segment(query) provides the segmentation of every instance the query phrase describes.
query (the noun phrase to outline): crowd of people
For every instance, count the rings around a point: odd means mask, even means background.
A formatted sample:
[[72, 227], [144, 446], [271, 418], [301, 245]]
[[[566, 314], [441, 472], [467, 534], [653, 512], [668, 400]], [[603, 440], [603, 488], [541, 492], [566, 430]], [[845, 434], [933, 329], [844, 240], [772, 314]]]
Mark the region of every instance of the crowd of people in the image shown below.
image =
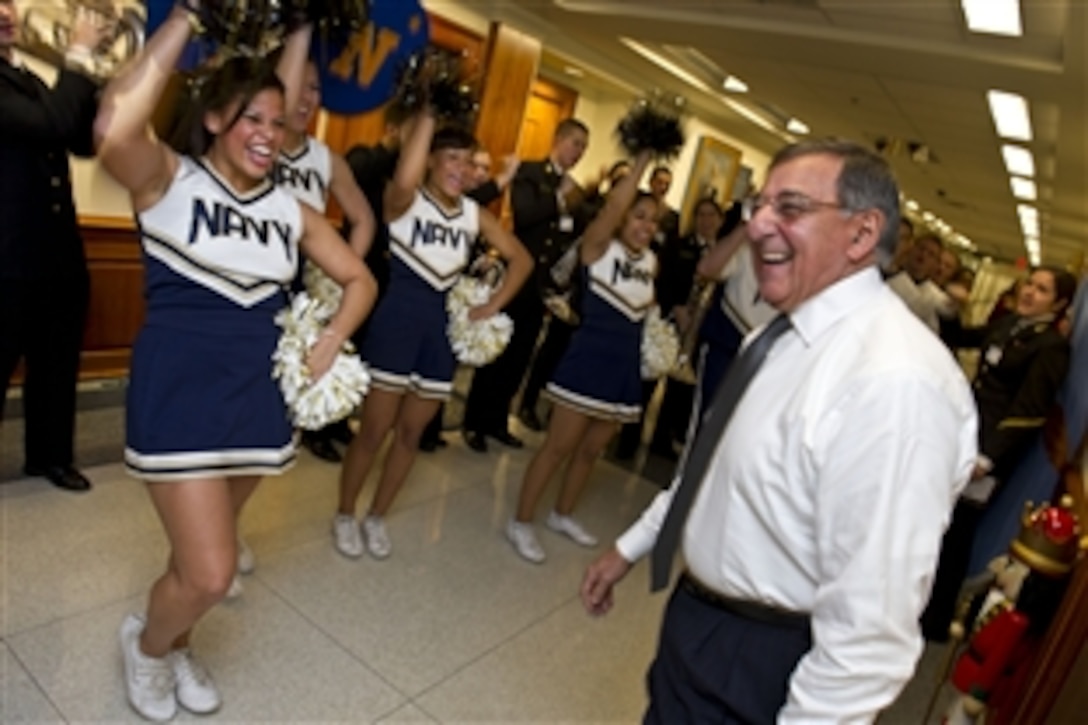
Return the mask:
[[[512, 414], [545, 436], [526, 470], [506, 535], [516, 555], [539, 565], [547, 559], [534, 525], [545, 488], [562, 467], [562, 485], [543, 524], [585, 548], [601, 543], [573, 514], [595, 465], [614, 437], [620, 459], [641, 445], [646, 407], [660, 381], [640, 377], [642, 324], [655, 303], [678, 326], [697, 377], [667, 379], [650, 451], [679, 463], [672, 483], [586, 573], [580, 594], [589, 613], [607, 613], [615, 586], [640, 558], [652, 555], [655, 586], [664, 586], [677, 548], [686, 564], [669, 602], [649, 679], [648, 722], [771, 721], [868, 720], [892, 701], [912, 672], [925, 638], [945, 637], [980, 517], [1040, 431], [1069, 366], [1069, 344], [1059, 328], [1077, 285], [1073, 274], [1050, 266], [1030, 271], [1006, 314], [980, 329], [963, 325], [960, 313], [970, 294], [971, 274], [936, 235], [915, 233], [900, 213], [898, 188], [886, 160], [861, 145], [836, 139], [791, 144], [773, 157], [762, 190], [727, 208], [711, 197], [696, 203], [687, 235], [665, 199], [673, 174], [646, 150], [613, 165], [583, 188], [570, 175], [589, 144], [589, 128], [573, 118], [559, 122], [547, 159], [508, 158], [493, 176], [490, 157], [467, 129], [441, 124], [434, 107], [388, 108], [382, 141], [340, 156], [307, 132], [321, 102], [317, 69], [309, 59], [310, 25], [292, 31], [274, 57], [226, 59], [211, 72], [167, 139], [151, 130], [152, 117], [193, 29], [192, 4], [175, 8], [135, 59], [99, 93], [83, 62], [109, 28], [103, 16], [79, 10], [66, 66], [51, 90], [12, 61], [13, 0], [0, 0], [0, 117], [4, 223], [0, 230], [0, 374], [6, 387], [17, 362], [25, 358], [26, 473], [83, 492], [92, 485], [73, 465], [74, 392], [88, 283], [67, 167], [68, 154], [93, 154], [129, 194], [143, 252], [148, 313], [134, 345], [126, 407], [125, 465], [146, 486], [171, 548], [166, 570], [150, 589], [146, 611], [127, 616], [119, 629], [128, 701], [151, 721], [217, 710], [223, 697], [188, 645], [192, 629], [219, 600], [242, 592], [240, 574], [253, 570], [253, 554], [238, 536], [238, 519], [262, 476], [280, 473], [294, 463], [297, 439], [270, 367], [279, 332], [274, 321], [309, 264], [343, 289], [341, 302], [306, 357], [310, 376], [320, 379], [349, 340], [369, 367], [371, 383], [354, 431], [343, 422], [301, 437], [314, 456], [342, 465], [330, 537], [340, 555], [384, 559], [393, 553], [387, 518], [419, 452], [442, 447], [442, 403], [451, 397], [457, 362], [447, 334], [446, 293], [477, 259], [504, 270], [489, 300], [469, 313], [475, 321], [504, 312], [514, 321], [512, 340], [494, 361], [474, 371], [461, 430], [467, 448], [486, 455], [490, 441], [524, 447], [508, 426]], [[980, 348], [980, 367], [970, 386], [949, 350]], [[357, 500], [389, 437], [375, 494], [360, 519]], [[486, 209], [508, 193], [512, 232]], [[323, 213], [330, 194], [344, 214], [340, 234]]]

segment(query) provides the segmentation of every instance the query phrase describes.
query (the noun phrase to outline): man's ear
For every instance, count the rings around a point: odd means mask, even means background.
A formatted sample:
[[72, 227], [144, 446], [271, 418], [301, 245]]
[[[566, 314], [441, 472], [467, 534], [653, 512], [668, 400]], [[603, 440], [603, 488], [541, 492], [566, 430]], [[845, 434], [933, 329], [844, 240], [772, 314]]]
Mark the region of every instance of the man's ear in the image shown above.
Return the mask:
[[855, 263], [863, 261], [878, 247], [882, 233], [886, 223], [886, 217], [883, 212], [878, 209], [872, 208], [855, 213], [853, 219], [855, 228], [852, 243], [847, 251], [848, 258]]

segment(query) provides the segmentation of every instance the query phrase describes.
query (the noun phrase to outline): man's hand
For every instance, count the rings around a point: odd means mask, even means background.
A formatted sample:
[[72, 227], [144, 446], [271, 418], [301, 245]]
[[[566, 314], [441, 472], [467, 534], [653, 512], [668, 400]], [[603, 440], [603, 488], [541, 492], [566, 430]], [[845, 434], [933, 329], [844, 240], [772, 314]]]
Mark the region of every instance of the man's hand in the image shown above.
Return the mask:
[[610, 551], [601, 556], [587, 568], [582, 585], [580, 594], [584, 606], [589, 615], [600, 616], [606, 614], [613, 607], [613, 586], [625, 576], [632, 566], [614, 547]]

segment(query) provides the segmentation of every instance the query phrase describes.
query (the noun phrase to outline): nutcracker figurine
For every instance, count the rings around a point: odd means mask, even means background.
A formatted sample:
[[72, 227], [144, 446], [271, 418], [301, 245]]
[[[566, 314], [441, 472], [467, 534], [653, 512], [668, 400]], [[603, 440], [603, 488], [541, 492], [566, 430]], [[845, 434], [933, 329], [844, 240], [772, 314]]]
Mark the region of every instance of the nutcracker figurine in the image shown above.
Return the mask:
[[[1008, 704], [1013, 693], [1018, 693], [1029, 672], [1040, 642], [1064, 595], [1071, 570], [1088, 539], [1080, 540], [1080, 524], [1072, 511], [1072, 498], [1064, 495], [1059, 505], [1045, 505], [1033, 510], [1031, 501], [1026, 504], [1018, 537], [1011, 543], [1009, 555], [998, 559], [990, 566], [995, 578], [991, 587], [961, 608], [962, 617], [952, 624], [952, 647], [969, 634], [969, 639], [951, 674], [951, 683], [960, 695], [946, 713], [943, 722], [949, 725], [969, 725], [979, 722], [985, 711], [996, 712]], [[968, 634], [965, 625], [966, 620], [974, 622]]]

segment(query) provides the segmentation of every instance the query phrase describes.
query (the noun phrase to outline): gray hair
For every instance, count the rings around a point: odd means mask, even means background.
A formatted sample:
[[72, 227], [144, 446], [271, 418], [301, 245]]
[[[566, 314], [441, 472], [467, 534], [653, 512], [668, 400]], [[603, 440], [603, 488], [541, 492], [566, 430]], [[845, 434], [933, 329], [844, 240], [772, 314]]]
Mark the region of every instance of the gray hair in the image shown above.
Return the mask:
[[877, 209], [885, 215], [885, 222], [880, 234], [878, 253], [885, 258], [892, 254], [896, 246], [900, 215], [898, 187], [890, 166], [885, 159], [866, 147], [852, 141], [836, 138], [805, 140], [788, 145], [777, 152], [770, 165], [771, 169], [796, 158], [812, 155], [826, 155], [841, 159], [843, 164], [837, 183], [838, 203], [848, 210], [857, 212], [869, 209]]

